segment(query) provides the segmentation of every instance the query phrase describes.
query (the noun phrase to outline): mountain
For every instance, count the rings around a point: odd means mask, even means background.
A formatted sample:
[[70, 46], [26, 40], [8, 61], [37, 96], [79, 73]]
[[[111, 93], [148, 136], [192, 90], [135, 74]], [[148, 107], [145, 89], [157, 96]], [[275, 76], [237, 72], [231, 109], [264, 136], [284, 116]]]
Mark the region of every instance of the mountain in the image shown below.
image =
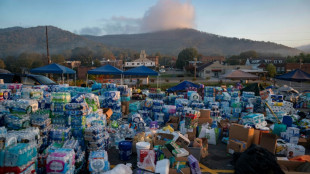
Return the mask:
[[302, 52], [310, 53], [310, 44], [306, 45], [305, 45], [297, 47], [297, 49], [304, 51]]
[[99, 36], [92, 36], [86, 35], [85, 37], [91, 40], [95, 41], [100, 42], [108, 46], [122, 48], [126, 48], [138, 51], [144, 49], [149, 54], [159, 52], [162, 54], [171, 55], [177, 55], [183, 49], [189, 47], [195, 47], [200, 54], [207, 55], [237, 55], [245, 51], [254, 50], [261, 53], [271, 53], [280, 54], [284, 56], [290, 55], [294, 55], [299, 54], [300, 50], [271, 42], [267, 42], [255, 41], [247, 39], [230, 38], [199, 31], [192, 29], [176, 29], [174, 30], [162, 31], [150, 33], [136, 34], [109, 35]]
[[[159, 52], [163, 55], [177, 56], [182, 49], [189, 47], [195, 47], [201, 55], [222, 55], [226, 56], [233, 55], [237, 55], [245, 51], [254, 50], [260, 53], [267, 53], [282, 54], [283, 56], [299, 54], [300, 50], [271, 42], [261, 42], [244, 39], [232, 38], [220, 36], [191, 29], [179, 29], [139, 34], [92, 36], [83, 36], [72, 33], [53, 26], [48, 26], [48, 30], [49, 48], [50, 54], [62, 53], [64, 51], [71, 50], [77, 47], [87, 47], [93, 50], [97, 50], [113, 51], [116, 55], [125, 50], [128, 52], [135, 51], [140, 52], [143, 48], [149, 54]], [[24, 52], [31, 52], [46, 53], [46, 48], [45, 27], [42, 26], [28, 28], [16, 27], [0, 29], [0, 58], [10, 55], [16, 56]]]
[[[10, 55], [15, 56], [21, 53], [25, 52], [29, 52], [46, 53], [46, 43], [45, 26], [40, 26], [36, 27], [26, 28], [18, 27], [14, 27], [10, 28], [0, 29], [0, 57], [4, 57]], [[74, 34], [68, 31], [63, 30], [52, 26], [48, 26], [48, 34], [49, 48], [50, 54], [55, 54], [63, 52], [61, 51], [69, 50], [73, 49], [77, 47], [88, 47], [103, 46], [103, 44], [92, 41], [82, 36]]]

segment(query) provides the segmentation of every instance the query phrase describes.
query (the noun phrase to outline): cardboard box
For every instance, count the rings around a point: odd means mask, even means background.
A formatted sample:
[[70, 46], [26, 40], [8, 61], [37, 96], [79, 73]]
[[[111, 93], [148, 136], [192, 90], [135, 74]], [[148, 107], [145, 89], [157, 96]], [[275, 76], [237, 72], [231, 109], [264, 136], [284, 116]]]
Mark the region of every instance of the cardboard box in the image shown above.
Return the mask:
[[237, 140], [246, 142], [247, 148], [252, 144], [254, 136], [254, 129], [252, 128], [246, 128], [242, 125], [237, 124], [233, 124], [230, 126], [229, 133], [229, 139], [232, 140]]
[[169, 125], [175, 130], [178, 130], [179, 123], [180, 121], [178, 116], [171, 116], [168, 121], [167, 120], [166, 126]]
[[211, 125], [213, 120], [211, 119], [213, 118], [198, 118], [198, 125], [202, 125], [208, 123]]
[[112, 116], [113, 112], [112, 109], [108, 108], [103, 108], [103, 113], [106, 114], [106, 118], [108, 119]]
[[253, 142], [251, 143], [258, 145], [259, 145], [260, 135], [260, 130], [255, 129], [254, 131]]
[[209, 109], [203, 109], [201, 110], [200, 111], [200, 118], [210, 118], [211, 112], [211, 110]]
[[285, 174], [309, 174], [309, 172], [297, 172], [296, 169], [300, 166], [304, 164], [306, 162], [293, 161], [279, 160], [277, 161], [281, 168]]
[[190, 130], [188, 129], [186, 134], [188, 135], [188, 139], [191, 141], [195, 141], [194, 140], [196, 137], [196, 133], [197, 129], [195, 128], [194, 128]]
[[227, 152], [231, 154], [235, 153], [236, 152], [241, 152], [245, 151], [247, 147], [248, 147], [246, 142], [244, 141], [240, 141], [232, 140], [230, 139], [227, 145]]
[[254, 132], [253, 141], [252, 143], [257, 145], [261, 145], [260, 144], [261, 137], [263, 133], [268, 133], [271, 131], [267, 131], [257, 130], [255, 128]]
[[260, 141], [260, 146], [268, 150], [272, 153], [275, 154], [277, 141], [277, 135], [269, 133], [262, 133]]
[[305, 147], [306, 149], [308, 145], [308, 142], [306, 138], [299, 138], [298, 145], [301, 145]]
[[167, 140], [173, 140], [174, 136], [175, 135], [163, 133], [158, 133], [156, 134], [155, 134], [153, 139], [153, 143], [154, 147], [156, 145], [162, 145], [166, 144], [165, 138]]
[[[180, 161], [181, 162], [188, 161], [187, 157], [178, 157], [176, 158], [175, 159], [175, 164]], [[191, 174], [191, 172], [190, 167], [187, 166], [186, 168], [182, 168], [181, 170], [183, 174]], [[169, 168], [169, 174], [180, 174], [176, 171], [178, 170], [174, 168]], [[172, 164], [172, 167], [174, 167], [174, 164]]]

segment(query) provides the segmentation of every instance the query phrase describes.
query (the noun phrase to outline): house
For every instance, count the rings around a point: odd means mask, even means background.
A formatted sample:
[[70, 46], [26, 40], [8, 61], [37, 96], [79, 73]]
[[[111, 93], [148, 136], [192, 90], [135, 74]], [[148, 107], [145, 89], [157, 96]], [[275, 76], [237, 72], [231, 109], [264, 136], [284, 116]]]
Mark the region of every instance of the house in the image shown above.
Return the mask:
[[226, 73], [232, 72], [233, 70], [242, 69], [251, 69], [251, 66], [241, 65], [225, 65], [221, 63], [219, 62], [221, 61], [212, 61], [214, 62], [209, 62], [202, 65], [197, 68], [197, 70], [199, 77], [206, 78], [212, 78], [210, 77], [218, 78], [225, 74]]
[[245, 65], [252, 66], [252, 69], [261, 70], [266, 70], [268, 64], [273, 64], [276, 68], [277, 73], [280, 74], [284, 73], [285, 71], [285, 65], [286, 63], [285, 58], [258, 58], [256, 59], [248, 58], [245, 64]]
[[289, 72], [294, 70], [297, 69], [301, 69], [301, 70], [310, 74], [310, 63], [300, 63], [302, 64], [298, 63], [286, 63], [285, 68], [285, 72]]
[[101, 65], [103, 66], [108, 64], [120, 69], [124, 68], [123, 67], [123, 61], [121, 60], [113, 60], [102, 58], [104, 59], [100, 61]]
[[212, 62], [215, 61], [219, 61], [221, 63], [225, 61], [227, 59], [223, 56], [204, 56], [199, 59], [199, 60], [204, 63]]
[[66, 66], [72, 69], [74, 68], [78, 68], [81, 64], [81, 61], [77, 61], [73, 60], [74, 61], [65, 61], [65, 66]]
[[[125, 68], [131, 68], [138, 67], [143, 65], [147, 67], [154, 67], [156, 66], [156, 62], [148, 59], [146, 54], [145, 51], [146, 50], [141, 50], [140, 55], [141, 56], [137, 59], [131, 62], [125, 62], [124, 67]], [[154, 56], [157, 57], [159, 56]], [[158, 63], [158, 60], [157, 61]]]

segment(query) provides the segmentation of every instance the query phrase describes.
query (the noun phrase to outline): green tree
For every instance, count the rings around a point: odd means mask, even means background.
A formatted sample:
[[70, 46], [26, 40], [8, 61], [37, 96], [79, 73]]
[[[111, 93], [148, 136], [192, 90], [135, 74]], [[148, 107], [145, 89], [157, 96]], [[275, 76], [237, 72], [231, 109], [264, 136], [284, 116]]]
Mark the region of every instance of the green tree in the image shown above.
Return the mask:
[[5, 69], [6, 67], [5, 63], [1, 58], [0, 61], [0, 67], [1, 69]]
[[274, 77], [276, 74], [276, 67], [272, 64], [268, 64], [266, 70], [267, 68], [268, 74], [270, 77]]
[[60, 64], [64, 64], [65, 60], [65, 57], [63, 55], [59, 54], [55, 55], [52, 55], [51, 57], [51, 61], [54, 63]]
[[85, 47], [76, 47], [76, 48], [72, 50], [72, 57], [77, 60], [80, 60], [82, 65], [85, 66], [92, 66], [92, 61], [93, 53], [89, 48]]
[[101, 66], [101, 62], [97, 59], [94, 60], [94, 65], [92, 66], [99, 67]]
[[246, 59], [251, 57], [252, 58], [257, 58], [258, 57], [258, 53], [256, 51], [252, 50], [251, 50], [249, 51], [248, 51], [240, 53], [240, 58], [242, 59]]
[[189, 61], [193, 60], [193, 58], [198, 57], [198, 51], [194, 48], [185, 48], [187, 49], [183, 49], [178, 55], [178, 57], [176, 63], [176, 67], [180, 69], [184, 69], [183, 68], [188, 62]]

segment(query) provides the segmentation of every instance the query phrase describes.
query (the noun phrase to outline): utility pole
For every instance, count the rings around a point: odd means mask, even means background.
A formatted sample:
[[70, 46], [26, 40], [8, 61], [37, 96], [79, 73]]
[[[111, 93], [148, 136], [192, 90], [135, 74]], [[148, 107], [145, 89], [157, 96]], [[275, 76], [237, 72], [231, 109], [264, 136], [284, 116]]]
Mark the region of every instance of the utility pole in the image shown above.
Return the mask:
[[194, 78], [196, 81], [196, 68], [197, 58], [194, 58]]
[[49, 54], [48, 40], [48, 34], [47, 25], [46, 28], [46, 42], [47, 54], [48, 64], [52, 63], [51, 62], [51, 60]]

